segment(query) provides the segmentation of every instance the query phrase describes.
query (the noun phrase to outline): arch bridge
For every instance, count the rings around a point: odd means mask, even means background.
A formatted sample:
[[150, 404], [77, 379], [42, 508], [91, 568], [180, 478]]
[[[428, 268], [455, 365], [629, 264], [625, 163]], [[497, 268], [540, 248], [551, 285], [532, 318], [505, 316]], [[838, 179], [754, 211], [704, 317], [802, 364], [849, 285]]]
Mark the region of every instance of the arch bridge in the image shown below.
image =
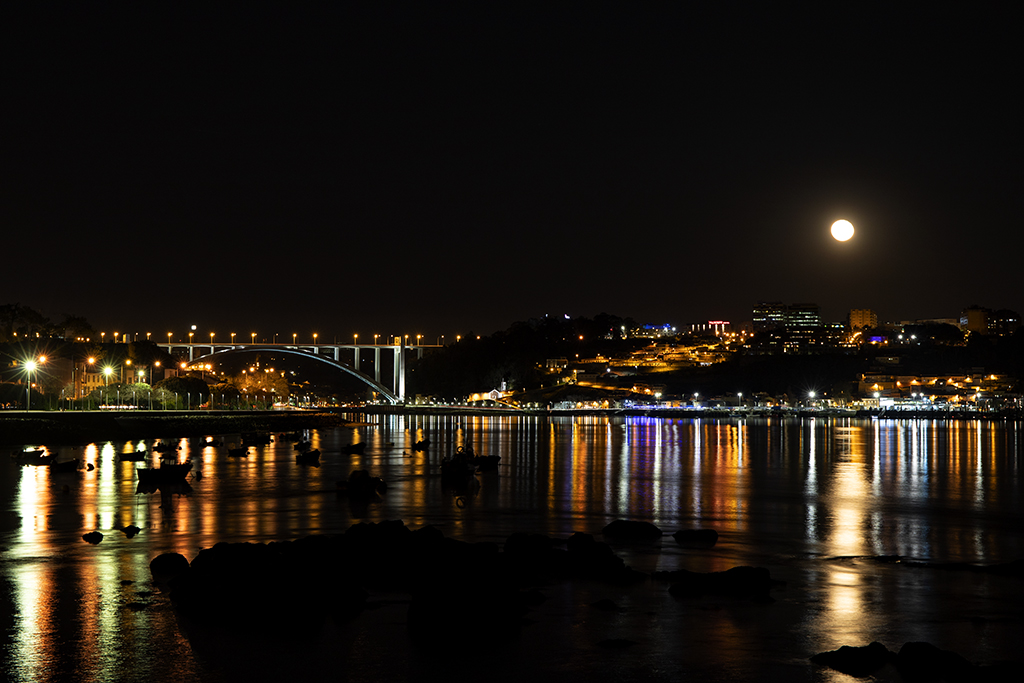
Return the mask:
[[[297, 357], [314, 359], [360, 380], [394, 404], [405, 403], [406, 350], [415, 350], [418, 358], [422, 357], [423, 349], [432, 347], [428, 345], [405, 345], [397, 343], [393, 345], [345, 344], [318, 343], [312, 344], [240, 343], [184, 343], [171, 342], [157, 344], [171, 355], [187, 348], [189, 364], [204, 360], [216, 360], [245, 353], [262, 352], [293, 355]], [[384, 353], [392, 354], [393, 386], [389, 387], [382, 383], [381, 372], [381, 360]], [[374, 376], [371, 377], [360, 370], [361, 354], [365, 351], [373, 351]], [[343, 352], [347, 357], [351, 351], [352, 364], [345, 363], [342, 359]]]

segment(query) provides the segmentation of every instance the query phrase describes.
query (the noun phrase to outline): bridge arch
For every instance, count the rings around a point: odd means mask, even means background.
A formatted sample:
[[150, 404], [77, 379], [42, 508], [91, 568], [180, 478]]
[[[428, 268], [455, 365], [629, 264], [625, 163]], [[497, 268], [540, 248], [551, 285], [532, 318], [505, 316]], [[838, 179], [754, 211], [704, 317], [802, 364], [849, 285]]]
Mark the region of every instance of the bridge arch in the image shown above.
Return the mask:
[[402, 403], [401, 399], [390, 389], [363, 373], [342, 363], [315, 353], [292, 347], [247, 345], [243, 347], [221, 349], [194, 357], [189, 363], [197, 362], [206, 359], [219, 359], [229, 355], [240, 355], [244, 353], [261, 352], [271, 352], [275, 354], [288, 354], [307, 359], [315, 359], [331, 367], [342, 371], [362, 381], [380, 394], [393, 404]]

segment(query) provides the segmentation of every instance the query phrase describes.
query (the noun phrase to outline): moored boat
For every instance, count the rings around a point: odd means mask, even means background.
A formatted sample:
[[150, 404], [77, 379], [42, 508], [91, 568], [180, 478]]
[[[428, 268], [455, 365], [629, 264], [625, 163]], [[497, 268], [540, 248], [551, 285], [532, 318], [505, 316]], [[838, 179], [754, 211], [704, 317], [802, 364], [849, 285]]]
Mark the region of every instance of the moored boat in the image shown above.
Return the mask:
[[56, 454], [48, 454], [45, 449], [32, 449], [34, 450], [16, 451], [11, 454], [14, 459], [21, 465], [34, 465], [38, 466], [45, 465], [51, 465], [56, 459]]
[[441, 466], [442, 485], [453, 488], [459, 488], [464, 487], [474, 481], [477, 467], [472, 461], [474, 456], [471, 448], [459, 447], [453, 455], [442, 458]]
[[296, 462], [300, 464], [319, 466], [321, 453], [317, 448], [312, 450], [304, 451], [296, 453]]
[[159, 467], [151, 468], [137, 468], [136, 471], [140, 484], [156, 486], [162, 484], [175, 483], [183, 481], [192, 469], [193, 465], [191, 461], [187, 461], [183, 463], [174, 463], [167, 461], [163, 461]]
[[50, 466], [51, 471], [56, 472], [76, 472], [79, 468], [79, 460], [76, 458], [74, 459], [62, 462], [52, 462]]

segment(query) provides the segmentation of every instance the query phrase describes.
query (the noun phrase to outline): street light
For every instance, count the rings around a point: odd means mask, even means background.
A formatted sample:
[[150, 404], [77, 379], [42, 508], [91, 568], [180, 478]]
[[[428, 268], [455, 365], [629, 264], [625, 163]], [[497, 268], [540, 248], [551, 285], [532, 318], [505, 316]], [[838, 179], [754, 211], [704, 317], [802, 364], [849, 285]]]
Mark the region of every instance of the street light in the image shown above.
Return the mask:
[[374, 345], [377, 345], [377, 341], [379, 336], [379, 334], [374, 334]]
[[233, 332], [231, 333], [230, 334], [231, 340], [231, 344], [234, 345], [234, 339], [236, 335], [237, 334]]
[[32, 383], [31, 378], [33, 373], [37, 367], [36, 361], [26, 361], [25, 366], [27, 376], [26, 399], [26, 411], [30, 410], [31, 389]]
[[251, 342], [254, 346], [255, 343], [255, 340], [256, 334], [257, 333], [253, 332], [251, 334]]
[[293, 344], [294, 346], [297, 342], [297, 333], [293, 333]]
[[353, 335], [354, 339], [354, 345], [358, 345], [358, 333], [354, 333]]
[[316, 333], [314, 332], [312, 336], [313, 336], [313, 342], [315, 346], [317, 343], [318, 333]]

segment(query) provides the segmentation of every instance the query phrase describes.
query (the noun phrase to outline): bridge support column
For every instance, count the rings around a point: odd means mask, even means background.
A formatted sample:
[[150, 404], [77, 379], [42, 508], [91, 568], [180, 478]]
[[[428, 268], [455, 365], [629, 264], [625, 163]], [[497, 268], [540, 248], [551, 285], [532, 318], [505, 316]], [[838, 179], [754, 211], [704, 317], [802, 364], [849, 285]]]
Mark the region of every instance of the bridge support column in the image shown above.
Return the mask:
[[394, 379], [395, 393], [401, 403], [405, 403], [405, 357], [403, 345], [399, 342], [394, 348], [395, 359], [394, 360]]
[[358, 371], [360, 371], [360, 350], [357, 345], [354, 349], [354, 368]]
[[379, 385], [380, 381], [380, 364], [381, 356], [379, 347], [374, 348], [374, 378]]
[[189, 360], [191, 363], [194, 359], [194, 346], [190, 344], [189, 345]]

